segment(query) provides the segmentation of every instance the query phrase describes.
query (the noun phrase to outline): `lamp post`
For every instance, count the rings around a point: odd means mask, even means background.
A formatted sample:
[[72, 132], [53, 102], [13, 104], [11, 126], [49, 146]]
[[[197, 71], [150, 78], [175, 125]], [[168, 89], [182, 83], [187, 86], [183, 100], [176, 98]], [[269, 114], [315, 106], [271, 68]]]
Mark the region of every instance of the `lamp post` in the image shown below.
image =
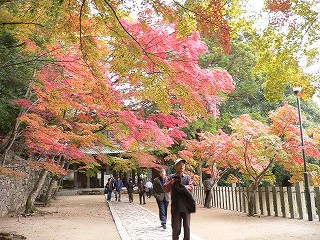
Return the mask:
[[302, 123], [301, 110], [300, 103], [300, 99], [298, 94], [300, 93], [302, 89], [301, 87], [296, 87], [298, 88], [293, 88], [293, 92], [294, 92], [297, 98], [297, 100], [299, 119], [300, 131], [301, 139], [302, 153], [304, 164], [304, 175], [305, 191], [305, 195], [307, 208], [308, 218], [309, 221], [313, 221], [312, 213], [311, 200], [310, 189], [309, 178], [307, 170], [307, 164], [305, 151], [304, 146], [303, 132]]

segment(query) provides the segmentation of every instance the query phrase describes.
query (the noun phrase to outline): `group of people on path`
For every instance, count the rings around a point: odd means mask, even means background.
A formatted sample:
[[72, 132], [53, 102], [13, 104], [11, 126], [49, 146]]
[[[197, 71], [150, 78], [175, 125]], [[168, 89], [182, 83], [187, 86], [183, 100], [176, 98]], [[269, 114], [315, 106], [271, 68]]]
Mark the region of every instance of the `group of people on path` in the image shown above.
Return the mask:
[[[124, 186], [123, 182], [119, 176], [117, 179], [109, 178], [108, 179], [104, 189], [104, 193], [107, 194], [107, 201], [111, 201], [113, 191], [115, 194], [115, 200], [120, 202], [121, 201], [121, 197], [122, 189]], [[150, 180], [145, 183], [144, 183], [142, 179], [139, 179], [137, 184], [139, 196], [140, 204], [146, 204], [145, 197], [150, 198], [152, 195], [152, 191], [153, 185]], [[133, 197], [134, 187], [136, 186], [133, 182], [131, 177], [125, 187], [127, 188], [127, 189], [129, 201], [131, 204], [133, 201]]]
[[124, 186], [122, 181], [120, 177], [119, 177], [115, 180], [112, 178], [108, 178], [108, 180], [105, 186], [104, 193], [107, 194], [107, 201], [111, 201], [112, 195], [113, 190], [115, 193], [115, 200], [120, 202], [121, 200], [121, 194], [123, 186]]
[[[178, 240], [181, 233], [182, 225], [184, 232], [184, 240], [190, 240], [190, 214], [196, 211], [195, 202], [192, 196], [193, 186], [193, 181], [190, 175], [185, 173], [185, 167], [186, 161], [180, 158], [175, 161], [175, 167], [176, 173], [166, 176], [166, 169], [160, 169], [158, 177], [154, 179], [152, 186], [153, 194], [156, 199], [159, 211], [159, 217], [162, 229], [166, 229], [167, 219], [167, 211], [170, 199], [171, 197], [171, 215], [172, 237], [173, 240]], [[138, 186], [139, 200], [140, 204], [145, 204], [145, 194], [147, 188], [142, 179], [138, 179]], [[130, 203], [133, 202], [133, 190], [135, 186], [131, 178], [126, 186], [128, 193]], [[109, 199], [109, 190], [113, 179], [109, 179], [106, 188], [108, 188], [107, 199], [111, 200], [112, 189]], [[121, 194], [121, 190], [117, 191], [116, 183], [113, 183], [114, 188], [118, 194], [116, 197], [120, 202]], [[151, 197], [151, 187], [149, 194], [147, 197]], [[121, 181], [119, 177], [117, 181]]]

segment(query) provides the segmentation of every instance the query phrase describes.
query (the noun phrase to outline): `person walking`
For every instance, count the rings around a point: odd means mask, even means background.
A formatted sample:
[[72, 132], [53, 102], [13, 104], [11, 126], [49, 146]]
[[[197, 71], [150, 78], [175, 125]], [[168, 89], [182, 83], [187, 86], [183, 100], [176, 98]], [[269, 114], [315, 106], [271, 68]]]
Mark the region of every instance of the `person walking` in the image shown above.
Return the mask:
[[139, 179], [138, 182], [138, 190], [139, 196], [140, 206], [142, 203], [142, 198], [143, 200], [143, 204], [146, 204], [145, 199], [145, 185], [142, 179]]
[[123, 186], [123, 183], [120, 177], [119, 177], [115, 180], [114, 184], [115, 192], [115, 200], [120, 202], [121, 200], [121, 194]]
[[170, 198], [170, 194], [169, 193], [164, 191], [164, 187], [163, 187], [166, 180], [166, 170], [164, 169], [160, 169], [159, 172], [159, 177], [156, 177], [153, 182], [153, 194], [156, 199], [159, 211], [159, 216], [161, 223], [162, 228], [165, 229], [166, 229], [167, 216], [167, 212], [168, 204]]
[[134, 184], [131, 178], [130, 178], [128, 183], [127, 184], [126, 188], [127, 188], [128, 195], [129, 201], [131, 204], [133, 201], [133, 189], [135, 185]]
[[193, 190], [193, 181], [189, 174], [184, 173], [186, 161], [180, 158], [175, 161], [175, 167], [176, 173], [169, 175], [164, 185], [165, 192], [171, 192], [171, 214], [172, 236], [172, 240], [178, 240], [181, 232], [182, 221], [183, 219], [184, 240], [190, 240], [190, 213], [195, 212], [195, 202], [191, 194]]
[[152, 196], [153, 186], [153, 185], [150, 179], [146, 182], [145, 186], [146, 188], [146, 194], [147, 198], [150, 198]]
[[107, 195], [107, 201], [111, 201], [112, 196], [112, 192], [114, 188], [113, 185], [112, 178], [108, 178], [108, 180], [105, 186], [105, 192]]
[[212, 192], [213, 182], [210, 174], [208, 174], [207, 178], [204, 182], [203, 184], [205, 193], [205, 200], [204, 207], [206, 208], [210, 208], [211, 206], [212, 196]]

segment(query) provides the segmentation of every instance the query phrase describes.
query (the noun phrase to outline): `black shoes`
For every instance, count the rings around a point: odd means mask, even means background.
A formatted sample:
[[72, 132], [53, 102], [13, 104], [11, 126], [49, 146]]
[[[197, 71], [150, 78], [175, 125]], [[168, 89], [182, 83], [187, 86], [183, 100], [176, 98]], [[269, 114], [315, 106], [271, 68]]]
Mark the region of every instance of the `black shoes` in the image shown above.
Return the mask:
[[167, 224], [163, 223], [161, 225], [163, 229], [166, 229], [166, 225]]

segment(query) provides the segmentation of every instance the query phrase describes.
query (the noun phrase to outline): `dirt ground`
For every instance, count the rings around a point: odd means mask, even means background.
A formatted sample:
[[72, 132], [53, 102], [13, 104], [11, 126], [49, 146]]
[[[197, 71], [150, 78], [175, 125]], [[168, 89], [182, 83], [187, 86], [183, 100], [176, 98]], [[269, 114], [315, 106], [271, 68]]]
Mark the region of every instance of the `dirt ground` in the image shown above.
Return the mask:
[[[290, 240], [288, 239], [297, 240], [320, 240], [320, 221], [314, 221], [310, 222], [306, 220], [290, 219], [286, 219], [278, 217], [267, 216], [255, 217], [248, 217], [246, 214], [238, 212], [214, 208], [208, 209], [201, 206], [197, 205], [196, 213], [193, 213], [191, 217], [191, 233], [199, 237], [204, 240], [269, 240], [273, 239], [282, 240]], [[148, 203], [144, 206], [157, 214], [157, 205], [154, 199], [150, 199]], [[170, 206], [167, 213], [170, 214]]]
[[[23, 235], [30, 240], [75, 240], [103, 240], [121, 240], [103, 195], [82, 195], [80, 196], [61, 196], [48, 207], [39, 209], [48, 213], [47, 214], [31, 216], [32, 217], [8, 217], [0, 218], [0, 231], [10, 232]], [[306, 220], [289, 219], [285, 219], [277, 217], [248, 217], [242, 213], [218, 209], [208, 209], [198, 206], [196, 213], [192, 214], [191, 221], [191, 232], [202, 239], [207, 240], [240, 240], [244, 239], [249, 240], [266, 240], [272, 239], [283, 240], [294, 239], [305, 240], [309, 239], [320, 240], [320, 222], [316, 221], [310, 222]], [[147, 203], [145, 207], [158, 214], [157, 206], [154, 198], [146, 199]], [[139, 197], [134, 197], [135, 203]]]
[[0, 218], [0, 231], [13, 232], [17, 234], [24, 235], [29, 240], [97, 240], [104, 240], [108, 239], [113, 240], [119, 240], [121, 239], [118, 233], [106, 202], [104, 195], [80, 195], [76, 196], [61, 196], [48, 207], [38, 207], [39, 210], [47, 212], [45, 214], [26, 217], [10, 217]]

